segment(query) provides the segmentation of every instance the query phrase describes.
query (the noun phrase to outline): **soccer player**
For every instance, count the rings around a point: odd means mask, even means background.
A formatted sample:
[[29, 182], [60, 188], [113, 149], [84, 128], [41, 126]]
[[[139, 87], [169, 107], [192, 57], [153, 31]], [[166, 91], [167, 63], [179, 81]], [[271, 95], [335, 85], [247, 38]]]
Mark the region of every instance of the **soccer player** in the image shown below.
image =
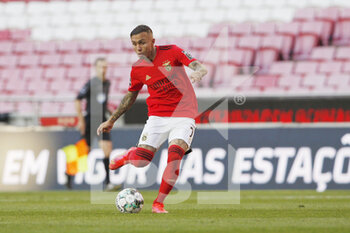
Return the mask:
[[[88, 145], [90, 148], [92, 142], [91, 138], [91, 134], [95, 135], [95, 133], [101, 121], [106, 121], [106, 114], [108, 111], [107, 107], [109, 90], [110, 85], [110, 81], [106, 79], [107, 66], [107, 62], [105, 58], [100, 57], [96, 59], [94, 63], [96, 74], [93, 78], [88, 81], [82, 88], [76, 98], [75, 104], [78, 117], [78, 127], [83, 138], [85, 138]], [[98, 137], [99, 145], [102, 149], [104, 153], [105, 157], [103, 161], [106, 173], [106, 177], [105, 182], [106, 186], [106, 190], [110, 190], [114, 189], [114, 185], [110, 183], [109, 176], [109, 157], [112, 150], [112, 144], [111, 140], [110, 133], [106, 132], [102, 134], [102, 136]], [[86, 112], [85, 117], [83, 114], [81, 101], [86, 98]], [[71, 181], [72, 177], [68, 177], [68, 182], [67, 184], [68, 188], [71, 187]]]
[[205, 67], [188, 53], [175, 45], [159, 46], [155, 46], [152, 29], [145, 25], [139, 25], [131, 32], [130, 36], [133, 47], [139, 58], [132, 68], [128, 92], [124, 97], [119, 106], [108, 120], [102, 123], [98, 129], [97, 134], [108, 132], [112, 129], [115, 121], [131, 107], [135, 101], [141, 88], [146, 84], [150, 95], [147, 99], [148, 111], [149, 117], [140, 137], [137, 147], [132, 147], [124, 154], [111, 161], [110, 168], [112, 170], [118, 169], [124, 165], [130, 163], [137, 167], [142, 167], [148, 165], [151, 161], [155, 153], [167, 138], [169, 144], [167, 165], [164, 172], [158, 195], [153, 203], [152, 212], [157, 213], [166, 213], [163, 202], [166, 197], [172, 189], [178, 177], [180, 164], [183, 157], [190, 148], [196, 126], [194, 118], [197, 114], [198, 108], [196, 97], [191, 83], [184, 69], [184, 64], [195, 71], [191, 73], [190, 78], [193, 82], [198, 82], [206, 75], [207, 71]]

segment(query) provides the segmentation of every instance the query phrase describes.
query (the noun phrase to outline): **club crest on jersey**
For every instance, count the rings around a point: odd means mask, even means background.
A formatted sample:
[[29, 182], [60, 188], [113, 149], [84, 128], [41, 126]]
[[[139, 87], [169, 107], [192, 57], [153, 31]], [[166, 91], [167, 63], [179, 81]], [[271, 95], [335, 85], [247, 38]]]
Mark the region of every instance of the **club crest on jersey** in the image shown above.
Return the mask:
[[172, 70], [172, 67], [170, 63], [172, 62], [168, 61], [165, 61], [164, 63], [163, 61], [163, 66], [168, 72]]
[[192, 55], [188, 52], [186, 51], [182, 51], [182, 53], [184, 53], [189, 60], [192, 60], [193, 59]]

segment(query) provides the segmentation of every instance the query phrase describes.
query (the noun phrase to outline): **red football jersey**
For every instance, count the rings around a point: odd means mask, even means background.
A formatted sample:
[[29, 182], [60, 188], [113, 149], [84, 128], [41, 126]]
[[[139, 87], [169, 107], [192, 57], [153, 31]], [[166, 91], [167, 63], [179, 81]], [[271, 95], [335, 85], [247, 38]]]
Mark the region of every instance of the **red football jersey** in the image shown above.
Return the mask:
[[165, 46], [156, 46], [156, 55], [153, 62], [148, 61], [140, 58], [132, 67], [129, 91], [140, 91], [145, 83], [146, 84], [150, 95], [146, 100], [148, 107], [148, 115], [151, 116], [176, 117], [186, 117], [195, 118], [198, 111], [198, 106], [196, 97], [191, 83], [184, 69], [184, 65], [188, 66], [192, 62], [196, 60], [191, 55], [175, 45], [169, 45]]

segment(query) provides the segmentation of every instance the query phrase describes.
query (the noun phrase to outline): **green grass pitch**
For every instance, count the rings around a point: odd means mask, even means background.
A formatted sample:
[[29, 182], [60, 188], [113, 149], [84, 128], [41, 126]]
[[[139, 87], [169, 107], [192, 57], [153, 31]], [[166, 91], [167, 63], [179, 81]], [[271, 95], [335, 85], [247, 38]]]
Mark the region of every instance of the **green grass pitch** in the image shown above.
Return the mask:
[[139, 214], [125, 214], [119, 213], [113, 202], [109, 204], [90, 204], [90, 192], [86, 191], [37, 192], [19, 193], [0, 193], [0, 233], [24, 232], [28, 233], [39, 232], [120, 232], [255, 232], [280, 232], [316, 232], [339, 233], [350, 232], [350, 191], [327, 191], [323, 193], [317, 193], [313, 191], [297, 190], [299, 191], [241, 191], [241, 203], [234, 205], [197, 205], [196, 195], [194, 191], [189, 200], [180, 204], [165, 206], [170, 214], [162, 215], [151, 213], [151, 204], [157, 193], [153, 191], [141, 191], [145, 200], [145, 206]]

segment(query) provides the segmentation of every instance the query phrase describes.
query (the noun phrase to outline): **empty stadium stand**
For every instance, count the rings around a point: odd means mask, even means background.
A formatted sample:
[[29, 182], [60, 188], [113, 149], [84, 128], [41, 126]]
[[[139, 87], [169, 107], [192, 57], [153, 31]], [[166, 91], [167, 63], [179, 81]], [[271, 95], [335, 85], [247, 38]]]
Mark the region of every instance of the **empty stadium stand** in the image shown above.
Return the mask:
[[38, 106], [41, 115], [74, 115], [74, 107], [70, 101], [59, 101], [61, 96], [73, 98], [78, 90], [91, 75], [91, 64], [96, 56], [106, 56], [110, 64], [108, 75], [112, 82], [111, 94], [124, 94], [127, 88], [131, 64], [137, 59], [131, 47], [128, 36], [134, 26], [141, 23], [149, 24], [154, 30], [157, 44], [176, 44], [185, 49], [190, 51], [208, 67], [209, 73], [203, 82], [195, 86], [200, 95], [209, 95], [220, 90], [254, 96], [283, 95], [349, 95], [347, 90], [350, 86], [350, 3], [346, 0], [215, 0], [187, 0], [173, 1], [169, 0], [65, 1], [3, 0], [0, 4], [0, 89], [1, 93], [0, 112], [36, 113], [34, 101], [6, 102], [6, 98], [13, 99], [18, 96], [37, 97], [50, 96], [59, 102], [42, 100]]

